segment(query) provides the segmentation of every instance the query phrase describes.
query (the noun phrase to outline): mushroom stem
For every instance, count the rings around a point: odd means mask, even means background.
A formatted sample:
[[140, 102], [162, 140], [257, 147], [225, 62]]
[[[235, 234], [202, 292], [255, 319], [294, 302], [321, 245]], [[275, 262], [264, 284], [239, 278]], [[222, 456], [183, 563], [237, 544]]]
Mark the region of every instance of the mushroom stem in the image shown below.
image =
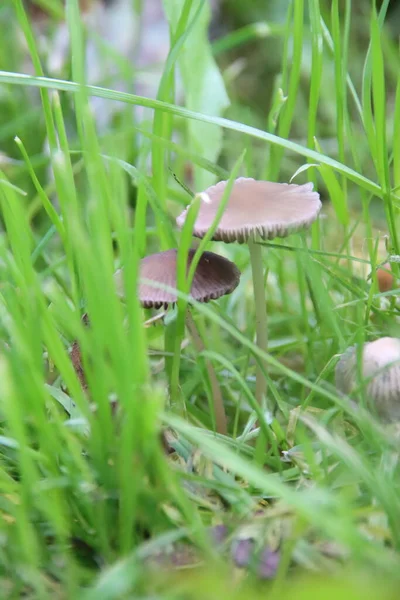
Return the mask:
[[[205, 364], [208, 375], [210, 381], [212, 397], [214, 407], [216, 430], [219, 434], [227, 435], [227, 423], [225, 410], [221, 391], [217, 376], [213, 366], [209, 359], [205, 358]], [[189, 309], [188, 308], [186, 315], [186, 325], [191, 336], [195, 347], [198, 352], [202, 352], [205, 350], [205, 346]]]
[[[250, 255], [253, 283], [253, 287], [255, 306], [256, 328], [256, 341], [257, 345], [262, 351], [267, 352], [268, 340], [266, 301], [264, 283], [264, 273], [262, 259], [261, 246], [250, 239], [248, 243]], [[263, 398], [266, 392], [267, 384], [266, 378], [259, 362], [257, 362], [256, 369], [256, 399], [259, 404], [262, 405]], [[267, 366], [266, 362], [261, 359], [259, 359], [263, 364], [265, 370]]]

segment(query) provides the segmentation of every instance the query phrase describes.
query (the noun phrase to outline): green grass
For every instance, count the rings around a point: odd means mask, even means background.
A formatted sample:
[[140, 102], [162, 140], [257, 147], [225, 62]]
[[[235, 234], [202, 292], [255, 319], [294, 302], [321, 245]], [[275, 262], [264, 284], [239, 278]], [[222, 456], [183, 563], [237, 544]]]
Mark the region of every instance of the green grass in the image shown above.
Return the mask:
[[[252, 3], [249, 23], [238, 1], [226, 8], [233, 29], [208, 42], [209, 3], [195, 0], [164, 0], [172, 42], [155, 99], [134, 95], [130, 74], [121, 58], [121, 74], [129, 91], [85, 84], [85, 29], [76, 0], [66, 0], [65, 18], [71, 33], [72, 50], [59, 80], [48, 76], [43, 50], [21, 0], [0, 6], [0, 341], [0, 585], [2, 598], [81, 598], [88, 599], [167, 598], [349, 598], [398, 598], [400, 539], [400, 495], [397, 432], [339, 395], [333, 383], [337, 356], [354, 343], [400, 334], [397, 291], [378, 293], [375, 270], [389, 258], [397, 274], [400, 193], [399, 142], [400, 88], [398, 49], [387, 1], [376, 7], [367, 2], [308, 1]], [[239, 175], [300, 183], [313, 180], [324, 202], [322, 215], [309, 234], [264, 243], [269, 350], [266, 355], [254, 344], [255, 324], [249, 256], [245, 246], [208, 242], [203, 246], [227, 256], [242, 270], [241, 283], [232, 295], [203, 306], [186, 295], [185, 258], [192, 243], [191, 223], [180, 233], [174, 219], [203, 185]], [[139, 261], [145, 254], [178, 247], [178, 306], [162, 321], [144, 325], [153, 313], [141, 309], [136, 293]], [[229, 555], [235, 543], [254, 536], [257, 547], [279, 553], [279, 566], [270, 581], [259, 578], [256, 556], [247, 569], [236, 570]], [[207, 361], [213, 363], [223, 394], [228, 421], [228, 436], [216, 434]], [[93, 96], [121, 108], [107, 131], [98, 131], [90, 106]], [[256, 363], [267, 366], [269, 411], [262, 412], [254, 398]], [[198, 355], [184, 328], [184, 316], [188, 303], [206, 349]], [[84, 390], [71, 362], [70, 347], [77, 339], [87, 386]], [[152, 109], [153, 122], [133, 118], [134, 105]], [[124, 299], [117, 294], [113, 273], [123, 265]], [[223, 523], [228, 537], [217, 547], [210, 530]], [[173, 77], [179, 67], [186, 99], [181, 106]], [[40, 2], [56, 17], [63, 9], [60, 2]], [[246, 83], [250, 81], [266, 91], [249, 99]], [[246, 59], [249, 72], [234, 74], [237, 59]], [[161, 431], [167, 437], [170, 453], [161, 444]], [[362, 382], [354, 397], [364, 397]], [[80, 319], [87, 312], [90, 326]]]

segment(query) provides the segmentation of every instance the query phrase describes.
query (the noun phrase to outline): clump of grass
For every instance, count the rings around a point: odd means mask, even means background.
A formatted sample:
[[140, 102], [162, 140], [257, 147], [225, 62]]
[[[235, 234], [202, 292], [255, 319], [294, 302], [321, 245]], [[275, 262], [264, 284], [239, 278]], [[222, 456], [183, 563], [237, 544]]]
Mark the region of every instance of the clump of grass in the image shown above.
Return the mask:
[[[339, 592], [346, 598], [393, 597], [392, 588], [397, 590], [400, 535], [398, 432], [339, 394], [332, 383], [337, 356], [353, 344], [399, 334], [397, 289], [379, 292], [375, 274], [379, 265], [390, 263], [395, 277], [398, 260], [398, 116], [400, 112], [397, 51], [386, 27], [388, 1], [360, 17], [367, 36], [352, 17], [357, 2], [317, 1], [290, 3], [283, 20], [272, 23], [271, 34], [283, 41], [282, 64], [265, 118], [266, 130], [245, 123], [257, 110], [240, 104], [232, 69], [224, 73], [237, 120], [224, 118], [225, 90], [207, 38], [207, 17], [202, 2], [182, 2], [177, 16], [170, 9], [171, 46], [156, 100], [85, 84], [85, 34], [77, 0], [67, 0], [65, 14], [71, 37], [69, 80], [46, 78], [41, 53], [21, 1], [0, 9], [0, 48], [2, 96], [0, 199], [2, 226], [0, 241], [0, 566], [3, 597], [123, 598], [135, 595], [169, 598], [215, 596], [312, 598], [321, 596], [321, 581], [303, 575], [318, 572], [324, 577], [325, 595]], [[168, 173], [185, 182], [189, 161], [197, 179], [226, 178], [235, 166], [248, 176], [314, 181], [324, 201], [322, 217], [308, 238], [295, 235], [284, 242], [269, 242], [268, 272], [265, 284], [269, 318], [269, 353], [254, 345], [255, 321], [248, 254], [239, 246], [218, 249], [236, 263], [243, 273], [240, 288], [217, 304], [202, 305], [189, 298], [181, 270], [178, 279], [178, 319], [189, 305], [206, 348], [198, 354], [183, 334], [166, 358], [162, 322], [148, 328], [136, 293], [139, 261], [147, 253], [180, 246], [183, 266], [191, 237], [180, 240], [173, 219], [191, 199]], [[212, 363], [222, 389], [230, 433], [226, 437], [215, 434], [209, 408], [206, 363]], [[267, 364], [276, 413], [262, 414], [255, 399], [254, 373], [257, 360]], [[121, 104], [121, 112], [106, 135], [98, 135], [90, 104], [93, 97]], [[214, 45], [222, 64], [229, 63], [232, 51], [243, 55], [256, 27], [244, 29], [244, 35], [222, 37]], [[187, 408], [184, 417], [170, 406], [162, 361], [173, 357], [178, 396]], [[196, 99], [198, 77], [218, 76], [219, 102], [215, 104], [210, 93]], [[131, 120], [131, 106], [144, 106], [154, 111], [153, 128]], [[260, 557], [264, 550], [280, 559], [266, 580], [260, 581]], [[176, 102], [173, 74], [181, 65], [188, 108]], [[115, 291], [114, 271], [123, 264], [125, 299], [123, 305]], [[241, 540], [250, 540], [255, 552], [239, 562], [234, 550]], [[36, 74], [26, 75], [22, 69], [21, 33]], [[75, 339], [79, 347], [82, 372], [77, 373], [69, 352]], [[182, 54], [194, 38], [204, 51], [204, 63], [195, 64], [197, 46]], [[212, 533], [223, 524], [227, 534], [217, 544]], [[231, 577], [236, 562], [241, 564], [241, 580]], [[87, 313], [90, 328], [80, 318]], [[368, 583], [372, 571], [378, 583]]]

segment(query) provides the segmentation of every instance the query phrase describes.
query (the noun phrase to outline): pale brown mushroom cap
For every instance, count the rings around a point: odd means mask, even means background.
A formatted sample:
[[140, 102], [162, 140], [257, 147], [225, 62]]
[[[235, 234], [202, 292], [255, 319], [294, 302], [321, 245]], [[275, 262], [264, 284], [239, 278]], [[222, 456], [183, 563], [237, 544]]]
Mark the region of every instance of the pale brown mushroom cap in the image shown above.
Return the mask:
[[[371, 379], [366, 388], [367, 394], [370, 400], [374, 405], [378, 414], [384, 421], [400, 421], [400, 338], [384, 337], [373, 342], [366, 343], [363, 348], [362, 357], [362, 373], [364, 378]], [[352, 345], [342, 356], [336, 367], [336, 384], [339, 390], [345, 393], [350, 393], [357, 385], [357, 358], [356, 347]]]
[[[207, 302], [233, 292], [240, 280], [240, 272], [236, 265], [227, 259], [217, 254], [206, 251], [201, 256], [194, 275], [190, 295], [199, 302]], [[177, 250], [172, 249], [163, 252], [150, 255], [142, 259], [140, 263], [140, 278], [149, 280], [176, 289]], [[142, 281], [138, 288], [139, 299], [144, 308], [156, 308], [165, 307], [176, 302], [177, 298], [176, 294], [164, 289], [154, 287]], [[194, 248], [188, 252], [188, 270], [195, 253]], [[117, 272], [118, 279], [121, 272]]]
[[[278, 183], [259, 181], [249, 178], [238, 178], [234, 183], [222, 217], [212, 239], [219, 241], [231, 242], [236, 241], [241, 243], [253, 239], [272, 239], [276, 237], [285, 237], [292, 233], [308, 228], [316, 219], [322, 206], [318, 192], [313, 191], [313, 183], [302, 185]], [[192, 234], [201, 238], [207, 233], [214, 220], [228, 181], [222, 181], [201, 193], [202, 201]], [[178, 226], [182, 227], [186, 219], [187, 209], [177, 219]]]

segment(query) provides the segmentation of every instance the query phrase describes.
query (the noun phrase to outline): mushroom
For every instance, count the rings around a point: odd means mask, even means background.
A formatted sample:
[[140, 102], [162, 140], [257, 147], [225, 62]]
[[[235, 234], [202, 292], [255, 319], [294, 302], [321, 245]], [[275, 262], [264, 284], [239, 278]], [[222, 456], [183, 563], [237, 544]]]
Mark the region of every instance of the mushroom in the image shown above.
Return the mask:
[[[369, 380], [366, 388], [367, 399], [375, 408], [377, 413], [384, 422], [400, 421], [400, 338], [384, 337], [375, 341], [367, 343], [362, 347], [361, 369], [362, 377]], [[335, 377], [337, 388], [344, 393], [349, 394], [359, 383], [357, 376], [357, 346], [350, 346], [342, 356], [336, 367]]]
[[382, 267], [378, 268], [376, 273], [379, 291], [382, 293], [389, 291], [393, 289], [394, 279], [392, 272], [390, 263], [385, 263]]
[[[177, 250], [173, 249], [147, 256], [140, 261], [140, 280], [138, 291], [139, 300], [144, 308], [166, 308], [177, 302], [177, 295], [169, 289], [152, 286], [147, 280], [163, 285], [169, 288], [176, 289], [177, 257]], [[195, 271], [190, 292], [191, 297], [198, 302], [206, 302], [217, 299], [224, 295], [231, 294], [240, 282], [240, 271], [231, 261], [217, 254], [205, 251], [201, 256]], [[227, 434], [226, 418], [222, 396], [216, 374], [210, 361], [206, 359], [206, 367], [210, 381], [215, 412], [216, 428], [218, 433]], [[203, 342], [191, 314], [187, 310], [186, 319], [186, 324], [191, 335], [197, 351], [202, 352], [205, 348]], [[117, 288], [122, 291], [123, 287], [121, 275], [123, 271], [119, 270], [116, 274]], [[192, 248], [188, 253], [188, 271], [196, 251]]]
[[[267, 182], [242, 177], [235, 180], [223, 214], [212, 237], [216, 241], [247, 243], [249, 247], [253, 281], [256, 323], [257, 346], [266, 353], [268, 342], [266, 304], [261, 246], [256, 241], [284, 237], [307, 228], [315, 221], [321, 208], [319, 194], [313, 191], [313, 183], [299, 185]], [[193, 231], [194, 236], [203, 238], [214, 221], [228, 181], [222, 181], [200, 193], [202, 200]], [[266, 381], [261, 364], [257, 364], [256, 379], [256, 400], [261, 404], [266, 388]], [[189, 209], [187, 208], [177, 219], [178, 226], [183, 227]], [[261, 361], [265, 369], [265, 362]]]

